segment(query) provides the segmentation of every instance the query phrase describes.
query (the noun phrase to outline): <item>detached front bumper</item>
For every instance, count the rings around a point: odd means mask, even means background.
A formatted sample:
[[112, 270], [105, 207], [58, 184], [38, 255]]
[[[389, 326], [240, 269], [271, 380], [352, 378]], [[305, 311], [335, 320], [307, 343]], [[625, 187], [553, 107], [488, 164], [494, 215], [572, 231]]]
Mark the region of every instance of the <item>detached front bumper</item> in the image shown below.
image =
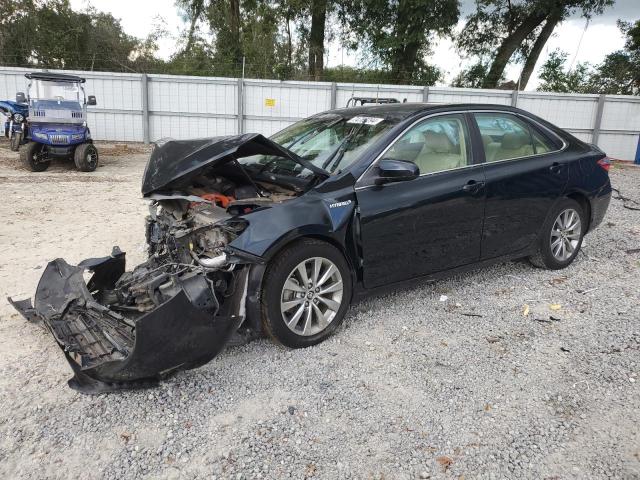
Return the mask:
[[[131, 315], [117, 312], [98, 302], [103, 292], [114, 289], [115, 283], [125, 271], [125, 255], [115, 247], [111, 256], [85, 260], [77, 266], [70, 265], [60, 258], [48, 263], [39, 282], [33, 303], [29, 300], [15, 301], [9, 297], [9, 302], [29, 321], [42, 323], [54, 336], [74, 372], [74, 377], [68, 381], [69, 387], [84, 393], [98, 393], [116, 390], [155, 386], [161, 378], [176, 370], [195, 368], [208, 362], [218, 354], [243, 321], [248, 273], [248, 269], [242, 269], [236, 274], [234, 294], [221, 305], [205, 301], [198, 284], [186, 285], [176, 294], [156, 308], [144, 314]], [[83, 275], [86, 270], [94, 273], [86, 284]]]

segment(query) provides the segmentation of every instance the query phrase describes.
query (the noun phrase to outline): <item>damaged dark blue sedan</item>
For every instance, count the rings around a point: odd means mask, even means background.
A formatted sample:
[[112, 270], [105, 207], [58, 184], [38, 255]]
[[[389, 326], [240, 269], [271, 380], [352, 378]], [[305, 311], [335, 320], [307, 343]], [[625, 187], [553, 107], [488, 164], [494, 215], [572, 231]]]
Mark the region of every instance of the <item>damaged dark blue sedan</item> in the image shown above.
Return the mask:
[[151, 202], [146, 226], [149, 260], [126, 272], [124, 254], [115, 247], [110, 256], [89, 259], [73, 267], [60, 258], [48, 264], [32, 300], [10, 301], [28, 320], [42, 322], [60, 345], [75, 374], [68, 384], [87, 393], [148, 386], [176, 370], [197, 367], [211, 360], [233, 336], [248, 338], [265, 334], [292, 349], [320, 343], [337, 329], [354, 299], [409, 281], [439, 276], [505, 260], [528, 257], [535, 266], [558, 270], [569, 265], [579, 252], [584, 236], [602, 221], [610, 201], [609, 160], [602, 151], [539, 118], [516, 108], [488, 105], [457, 105], [433, 106], [406, 103], [352, 108], [325, 112], [294, 124], [269, 139], [257, 134], [157, 143], [144, 174], [141, 194]]

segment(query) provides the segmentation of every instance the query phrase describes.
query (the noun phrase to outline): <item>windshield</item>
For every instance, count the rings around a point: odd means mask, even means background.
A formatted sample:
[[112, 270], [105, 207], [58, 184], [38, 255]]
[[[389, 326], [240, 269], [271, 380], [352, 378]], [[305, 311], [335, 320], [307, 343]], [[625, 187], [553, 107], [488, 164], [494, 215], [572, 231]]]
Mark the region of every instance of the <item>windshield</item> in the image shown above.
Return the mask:
[[49, 81], [46, 80], [34, 79], [31, 83], [29, 90], [29, 96], [30, 100], [54, 100], [60, 102], [66, 102], [70, 101], [75, 102], [79, 102], [80, 89], [78, 83]]
[[[361, 154], [366, 149], [388, 131], [396, 122], [380, 116], [355, 115], [347, 117], [334, 114], [327, 114], [300, 121], [273, 135], [270, 139], [290, 150], [300, 157], [331, 174], [337, 174], [349, 167]], [[303, 179], [312, 176], [313, 172], [291, 159], [265, 155], [253, 155], [239, 160], [247, 169], [262, 174], [271, 174], [291, 176]]]

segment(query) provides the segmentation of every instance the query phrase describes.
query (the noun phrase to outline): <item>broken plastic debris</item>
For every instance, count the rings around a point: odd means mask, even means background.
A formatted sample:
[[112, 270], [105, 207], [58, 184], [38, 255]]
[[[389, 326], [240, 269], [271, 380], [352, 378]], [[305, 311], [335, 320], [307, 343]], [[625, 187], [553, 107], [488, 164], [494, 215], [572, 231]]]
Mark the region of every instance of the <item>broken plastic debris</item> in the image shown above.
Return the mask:
[[448, 300], [448, 296], [446, 295], [441, 295], [439, 299], [440, 302], [444, 302]]
[[523, 307], [523, 316], [528, 316], [530, 311], [530, 308], [528, 304], [525, 304]]

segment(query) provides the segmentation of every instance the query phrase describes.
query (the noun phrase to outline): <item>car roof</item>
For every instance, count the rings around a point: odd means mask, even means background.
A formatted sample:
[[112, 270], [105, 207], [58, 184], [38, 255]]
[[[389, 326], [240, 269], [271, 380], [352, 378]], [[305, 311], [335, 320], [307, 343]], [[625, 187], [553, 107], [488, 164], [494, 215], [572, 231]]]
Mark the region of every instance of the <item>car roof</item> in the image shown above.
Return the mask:
[[25, 77], [29, 79], [35, 79], [55, 81], [62, 82], [75, 82], [84, 83], [85, 79], [81, 77], [73, 75], [56, 73], [50, 72], [30, 72], [25, 74]]
[[430, 111], [452, 111], [481, 109], [502, 110], [516, 112], [522, 111], [514, 107], [497, 104], [454, 103], [442, 104], [436, 104], [413, 102], [406, 103], [382, 104], [367, 105], [351, 107], [346, 107], [323, 112], [325, 114], [337, 114], [342, 116], [363, 115], [382, 115], [393, 118], [397, 120], [402, 120], [418, 113]]

